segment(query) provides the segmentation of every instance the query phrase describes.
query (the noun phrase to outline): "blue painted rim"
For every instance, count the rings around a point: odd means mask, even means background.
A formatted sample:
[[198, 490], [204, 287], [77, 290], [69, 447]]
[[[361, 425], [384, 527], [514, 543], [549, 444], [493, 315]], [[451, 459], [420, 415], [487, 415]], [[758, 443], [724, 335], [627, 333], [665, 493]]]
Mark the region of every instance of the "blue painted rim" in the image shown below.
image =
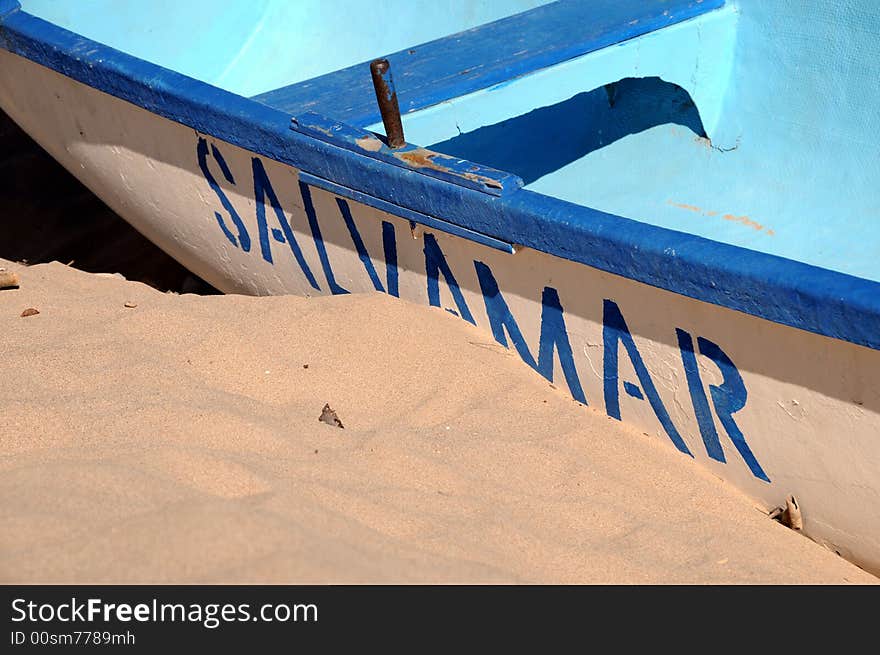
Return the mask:
[[436, 218], [397, 206], [390, 203], [337, 184], [329, 180], [325, 180], [308, 173], [301, 172], [299, 178], [301, 182], [375, 208], [425, 226], [452, 234], [509, 254], [515, 254], [514, 245]]
[[408, 209], [455, 224], [460, 227], [580, 263], [685, 296], [814, 333], [880, 350], [880, 283], [632, 220], [524, 190], [499, 199], [379, 162], [288, 129], [291, 115], [99, 44], [19, 10], [16, 0], [0, 0], [0, 47], [178, 123], [322, 178]]
[[[446, 169], [441, 170], [410, 165], [396, 155], [418, 151], [429, 152], [416, 145], [407, 143], [393, 151], [371, 132], [312, 112], [305, 114], [293, 117], [291, 121], [291, 129], [388, 164], [405, 168], [449, 182], [497, 196], [503, 196], [515, 191], [523, 186], [523, 181], [519, 176], [473, 162], [439, 153], [432, 161]], [[374, 143], [381, 144], [378, 150], [371, 151], [366, 150], [359, 145], [359, 141], [365, 138], [369, 139]]]
[[20, 9], [20, 3], [16, 0], [0, 0], [0, 18], [4, 17], [7, 14]]

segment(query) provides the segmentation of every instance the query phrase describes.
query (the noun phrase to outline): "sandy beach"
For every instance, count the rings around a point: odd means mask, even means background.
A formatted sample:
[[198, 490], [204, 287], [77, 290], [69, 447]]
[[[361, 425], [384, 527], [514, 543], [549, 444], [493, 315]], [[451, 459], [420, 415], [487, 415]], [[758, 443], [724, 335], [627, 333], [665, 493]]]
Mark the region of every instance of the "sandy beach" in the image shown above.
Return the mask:
[[[0, 258], [0, 268], [20, 276], [20, 288], [0, 291], [0, 583], [383, 583], [456, 582], [551, 583], [874, 583], [878, 579], [772, 519], [747, 498], [656, 437], [648, 437], [573, 401], [481, 331], [446, 313], [377, 295], [318, 298], [221, 296], [134, 231], [0, 113], [1, 163], [7, 184], [0, 190]], [[344, 428], [317, 420], [328, 403]]]
[[[742, 495], [657, 439], [636, 432], [569, 398], [480, 331], [441, 311], [415, 306], [379, 294], [322, 298], [177, 295], [108, 274], [90, 274], [57, 262], [28, 266], [0, 259], [0, 267], [19, 274], [21, 288], [0, 291], [0, 514], [0, 583], [415, 583], [419, 582], [638, 583], [873, 583], [874, 577], [769, 518]], [[326, 403], [335, 411], [344, 428], [318, 420]]]

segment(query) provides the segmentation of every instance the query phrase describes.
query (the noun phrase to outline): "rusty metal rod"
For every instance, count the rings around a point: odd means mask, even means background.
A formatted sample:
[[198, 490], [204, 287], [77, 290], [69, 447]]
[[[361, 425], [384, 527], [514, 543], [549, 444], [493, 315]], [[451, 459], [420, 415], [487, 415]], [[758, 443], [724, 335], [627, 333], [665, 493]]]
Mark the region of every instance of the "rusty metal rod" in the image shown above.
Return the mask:
[[388, 145], [391, 149], [396, 149], [405, 145], [405, 140], [397, 96], [390, 69], [390, 64], [387, 59], [378, 59], [371, 62], [370, 68], [376, 96], [386, 133]]

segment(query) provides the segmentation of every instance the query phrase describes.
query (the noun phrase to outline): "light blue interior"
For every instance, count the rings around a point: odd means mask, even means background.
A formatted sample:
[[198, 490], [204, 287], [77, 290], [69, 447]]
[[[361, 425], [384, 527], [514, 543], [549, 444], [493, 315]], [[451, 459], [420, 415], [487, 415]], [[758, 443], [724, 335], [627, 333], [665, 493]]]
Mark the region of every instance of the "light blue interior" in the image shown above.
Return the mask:
[[[523, 175], [528, 189], [645, 222], [880, 281], [880, 12], [876, 0], [729, 0], [725, 8], [513, 82], [405, 117], [405, 128], [409, 140]], [[644, 78], [619, 83], [613, 107], [603, 85], [625, 78]]]
[[549, 0], [362, 0], [20, 0], [23, 10], [86, 37], [138, 57], [246, 97], [308, 79], [388, 53], [454, 33], [544, 4]]
[[[407, 140], [520, 174], [532, 190], [634, 219], [880, 281], [880, 150], [877, 133], [880, 114], [880, 13], [874, 0], [730, 0], [725, 7], [694, 19], [404, 117]], [[245, 1], [22, 0], [23, 9], [98, 41], [245, 96], [287, 85], [543, 4], [535, 0], [466, 2], [462, 1], [258, 0]]]

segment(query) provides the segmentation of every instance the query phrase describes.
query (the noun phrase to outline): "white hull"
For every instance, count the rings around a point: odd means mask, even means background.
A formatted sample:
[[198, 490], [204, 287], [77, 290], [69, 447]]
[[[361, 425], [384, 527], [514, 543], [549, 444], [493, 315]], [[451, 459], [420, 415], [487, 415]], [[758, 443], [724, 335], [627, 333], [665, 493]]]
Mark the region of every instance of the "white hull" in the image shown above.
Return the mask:
[[[507, 253], [409, 221], [312, 186], [308, 188], [322, 239], [309, 224], [298, 171], [163, 118], [0, 49], [0, 101], [3, 109], [48, 151], [119, 214], [162, 249], [221, 290], [241, 293], [318, 295], [341, 289], [354, 293], [395, 290], [402, 299], [421, 304], [437, 304], [471, 320], [491, 337], [506, 320], [504, 339], [518, 352], [563, 391], [676, 447], [769, 508], [782, 504], [787, 494], [795, 494], [805, 515], [805, 533], [872, 571], [880, 571], [880, 416], [880, 352], [785, 326], [666, 291], [533, 250]], [[255, 173], [263, 183], [263, 169], [303, 257], [300, 264], [272, 204], [271, 193], [255, 200]], [[223, 192], [213, 190], [199, 164], [200, 142], [205, 166]], [[246, 239], [220, 197], [227, 198], [247, 233]], [[260, 239], [258, 206], [264, 208], [265, 240]], [[397, 267], [385, 265], [392, 242]], [[234, 184], [228, 181], [216, 153], [225, 161]], [[218, 213], [232, 240], [222, 231]]]

